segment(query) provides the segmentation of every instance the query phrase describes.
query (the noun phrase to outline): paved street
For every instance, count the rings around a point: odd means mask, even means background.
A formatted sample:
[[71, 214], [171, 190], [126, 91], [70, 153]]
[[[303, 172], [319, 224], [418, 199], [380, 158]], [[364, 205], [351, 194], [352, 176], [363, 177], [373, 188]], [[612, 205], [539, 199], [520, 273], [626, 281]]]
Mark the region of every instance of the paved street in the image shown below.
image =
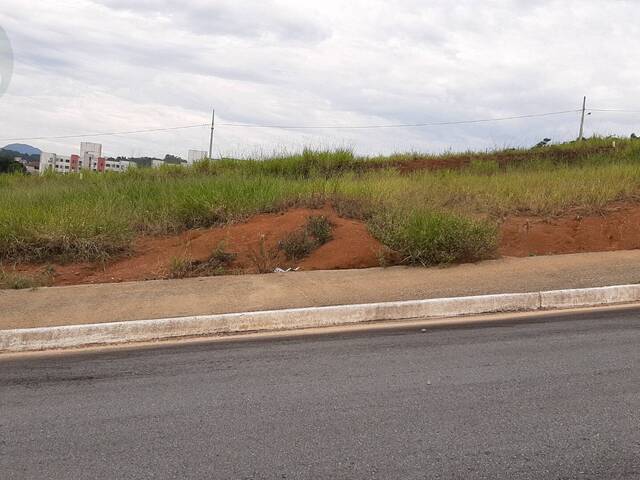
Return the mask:
[[288, 339], [213, 343], [0, 360], [0, 478], [5, 479], [168, 479], [323, 478], [590, 479], [640, 479], [640, 310], [620, 310], [534, 320], [527, 323], [426, 330], [418, 328]]

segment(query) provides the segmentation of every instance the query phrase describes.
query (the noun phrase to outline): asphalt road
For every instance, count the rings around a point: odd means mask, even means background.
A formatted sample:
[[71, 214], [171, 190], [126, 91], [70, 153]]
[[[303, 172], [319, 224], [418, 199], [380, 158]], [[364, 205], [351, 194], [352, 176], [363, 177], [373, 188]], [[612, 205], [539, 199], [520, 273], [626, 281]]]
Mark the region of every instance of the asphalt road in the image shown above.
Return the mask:
[[403, 479], [421, 478], [502, 479], [640, 479], [640, 310], [600, 312], [507, 325], [433, 329], [423, 332], [418, 328], [263, 341], [225, 342], [5, 360], [0, 360], [0, 478], [5, 479], [135, 479], [356, 478]]

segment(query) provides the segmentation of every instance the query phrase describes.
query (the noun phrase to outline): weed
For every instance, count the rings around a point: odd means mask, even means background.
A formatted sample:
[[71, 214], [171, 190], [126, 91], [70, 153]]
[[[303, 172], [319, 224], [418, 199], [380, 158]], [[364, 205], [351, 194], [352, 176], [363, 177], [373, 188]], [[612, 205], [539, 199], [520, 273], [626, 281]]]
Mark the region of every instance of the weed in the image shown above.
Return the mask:
[[188, 258], [180, 257], [172, 257], [169, 264], [168, 273], [168, 278], [184, 278], [189, 277], [193, 270], [193, 260]]
[[232, 264], [237, 255], [226, 251], [222, 242], [213, 251], [207, 259], [203, 260], [195, 260], [183, 257], [173, 257], [170, 262], [168, 274], [169, 278], [180, 278], [204, 276], [213, 276], [226, 274], [228, 269]]
[[309, 216], [305, 227], [306, 233], [315, 239], [317, 246], [327, 243], [332, 237], [333, 224], [324, 216], [318, 215], [316, 216]]
[[6, 270], [0, 267], [0, 289], [34, 289], [40, 287], [52, 285], [54, 272], [53, 267], [47, 266], [40, 271], [34, 274], [27, 274], [23, 273], [6, 271]]
[[236, 254], [232, 253], [226, 251], [224, 243], [221, 242], [212, 253], [209, 258], [208, 262], [215, 265], [227, 267], [231, 265], [237, 256]]
[[378, 250], [377, 255], [378, 263], [380, 267], [385, 268], [390, 267], [388, 266], [394, 265], [400, 262], [398, 258], [398, 254], [389, 248], [384, 246]]
[[272, 273], [276, 266], [275, 264], [279, 253], [277, 248], [268, 248], [266, 245], [265, 235], [261, 235], [257, 251], [252, 249], [249, 253], [249, 257], [256, 269], [258, 273]]
[[304, 227], [288, 234], [278, 243], [279, 249], [283, 251], [287, 259], [293, 261], [299, 260], [307, 256], [314, 250], [320, 246], [331, 240], [333, 224], [323, 215], [315, 215], [308, 217]]
[[288, 260], [297, 261], [309, 255], [318, 246], [317, 241], [308, 234], [306, 230], [297, 230], [286, 235], [279, 243], [279, 247], [284, 253]]

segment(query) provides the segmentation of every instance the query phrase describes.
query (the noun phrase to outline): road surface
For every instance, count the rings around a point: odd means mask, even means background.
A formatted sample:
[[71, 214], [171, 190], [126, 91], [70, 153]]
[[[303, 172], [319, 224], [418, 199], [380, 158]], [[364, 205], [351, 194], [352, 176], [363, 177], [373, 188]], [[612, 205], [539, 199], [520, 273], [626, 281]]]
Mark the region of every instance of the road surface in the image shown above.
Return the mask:
[[182, 479], [325, 478], [434, 479], [607, 479], [640, 479], [640, 310], [610, 310], [562, 317], [547, 317], [523, 323], [425, 330], [418, 328], [272, 340], [207, 343], [0, 360], [0, 477], [4, 479]]

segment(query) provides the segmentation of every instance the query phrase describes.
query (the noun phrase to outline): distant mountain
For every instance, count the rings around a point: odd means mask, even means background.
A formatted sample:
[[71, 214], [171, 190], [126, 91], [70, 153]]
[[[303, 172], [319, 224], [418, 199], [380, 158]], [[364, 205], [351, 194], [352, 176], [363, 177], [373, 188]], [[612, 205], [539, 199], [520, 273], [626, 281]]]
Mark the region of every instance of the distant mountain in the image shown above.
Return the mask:
[[14, 144], [7, 145], [1, 149], [3, 150], [8, 150], [12, 151], [17, 152], [24, 155], [40, 155], [41, 150], [35, 147], [25, 144], [20, 144], [18, 143]]

